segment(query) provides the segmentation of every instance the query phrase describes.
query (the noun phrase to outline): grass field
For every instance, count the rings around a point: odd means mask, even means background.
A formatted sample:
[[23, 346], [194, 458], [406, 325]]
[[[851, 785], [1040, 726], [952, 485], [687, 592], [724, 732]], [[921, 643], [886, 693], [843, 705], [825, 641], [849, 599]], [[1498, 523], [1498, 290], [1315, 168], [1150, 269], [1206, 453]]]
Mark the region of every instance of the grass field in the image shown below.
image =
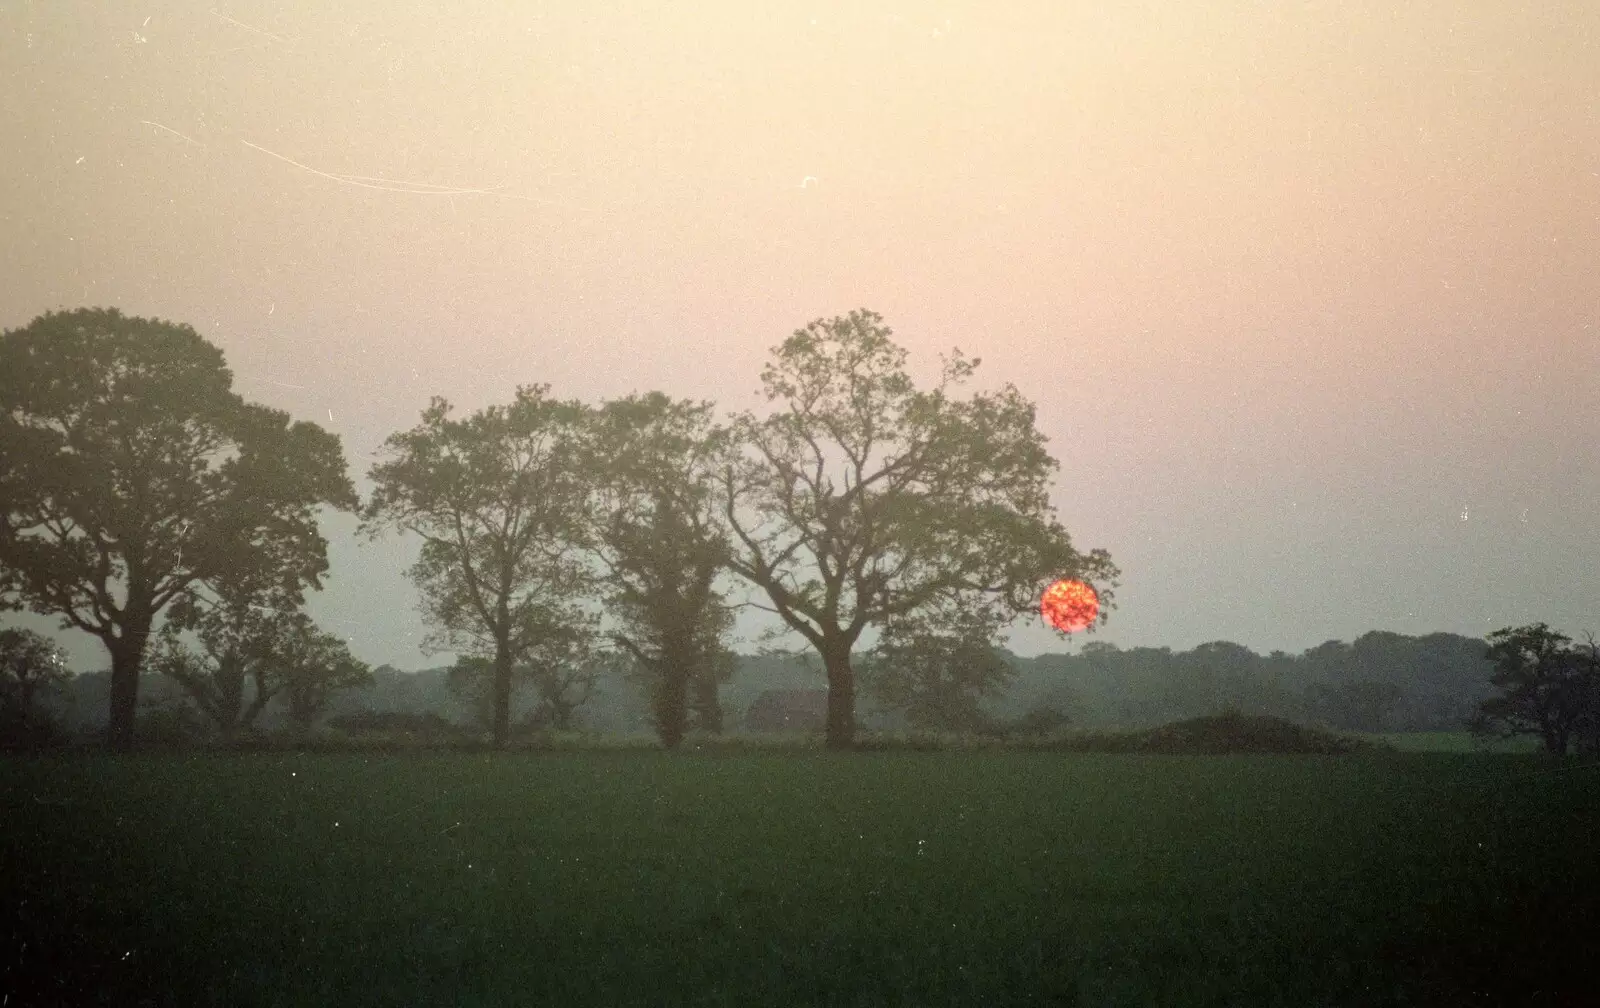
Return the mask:
[[1493, 738], [1475, 737], [1470, 732], [1352, 733], [1358, 736], [1403, 751], [1415, 752], [1490, 753], [1534, 753], [1542, 750], [1541, 741], [1534, 736], [1521, 736], [1510, 738]]
[[1180, 757], [1035, 753], [559, 753], [517, 755], [407, 754], [61, 755], [0, 761], [0, 891], [6, 894], [0, 981], [12, 1005], [77, 1003], [190, 1005], [1187, 1005], [1584, 1004], [1600, 933], [1600, 767], [1505, 755], [1386, 753], [1357, 757]]

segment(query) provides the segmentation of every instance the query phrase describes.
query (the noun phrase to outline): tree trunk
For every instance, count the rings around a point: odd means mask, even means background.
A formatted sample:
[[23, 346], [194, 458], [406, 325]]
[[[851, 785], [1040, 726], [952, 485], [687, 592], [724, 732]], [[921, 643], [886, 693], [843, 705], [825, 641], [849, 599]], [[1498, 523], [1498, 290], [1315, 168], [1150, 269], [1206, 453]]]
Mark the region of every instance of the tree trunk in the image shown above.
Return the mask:
[[663, 642], [653, 693], [653, 718], [657, 732], [665, 748], [672, 750], [680, 744], [688, 729], [688, 697], [689, 683], [694, 670], [693, 649], [682, 627], [677, 627], [675, 633], [668, 634]]
[[654, 712], [657, 731], [665, 748], [671, 750], [677, 747], [686, 733], [687, 711], [687, 694], [689, 670], [684, 663], [669, 658], [663, 662], [661, 679], [656, 683]]
[[225, 668], [219, 670], [216, 709], [219, 726], [225, 735], [234, 735], [240, 723], [244, 705], [244, 675], [237, 668]]
[[506, 642], [497, 642], [494, 664], [494, 679], [492, 689], [492, 746], [497, 749], [505, 749], [509, 741], [510, 713], [512, 686], [512, 663], [509, 646]]
[[291, 687], [288, 691], [289, 709], [288, 713], [293, 733], [298, 740], [303, 742], [309, 738], [319, 710], [319, 705], [314, 686], [307, 686], [300, 689]]
[[723, 712], [720, 704], [718, 670], [713, 659], [707, 658], [692, 680], [693, 704], [697, 727], [703, 731], [720, 735], [723, 727]]
[[826, 734], [826, 748], [834, 750], [847, 750], [853, 747], [855, 726], [854, 711], [855, 688], [854, 673], [850, 663], [850, 644], [825, 648], [822, 653], [828, 684]]
[[25, 724], [31, 721], [34, 713], [34, 706], [39, 680], [24, 672], [16, 683], [19, 712]]
[[262, 674], [258, 671], [254, 677], [254, 694], [248, 706], [242, 709], [239, 720], [239, 730], [254, 732], [256, 720], [275, 694], [267, 689]]
[[112, 750], [126, 751], [134, 746], [139, 681], [151, 620], [131, 618], [123, 624], [123, 633], [119, 636], [107, 636], [103, 638], [109, 649], [112, 663], [107, 731], [107, 744]]

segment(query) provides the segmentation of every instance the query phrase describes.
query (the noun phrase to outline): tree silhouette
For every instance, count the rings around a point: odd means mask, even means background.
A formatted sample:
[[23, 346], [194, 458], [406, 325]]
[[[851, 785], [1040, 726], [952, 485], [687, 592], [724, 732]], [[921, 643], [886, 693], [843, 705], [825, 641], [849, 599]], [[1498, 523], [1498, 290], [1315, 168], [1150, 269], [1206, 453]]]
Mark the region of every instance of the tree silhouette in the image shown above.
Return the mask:
[[308, 422], [290, 423], [285, 413], [244, 402], [233, 391], [222, 353], [187, 325], [125, 316], [113, 308], [49, 313], [0, 338], [0, 550], [0, 598], [99, 637], [112, 658], [108, 742], [116, 748], [131, 745], [140, 675], [153, 622], [164, 609], [201, 581], [240, 563], [255, 566], [263, 555], [283, 560], [295, 590], [317, 586], [328, 565], [316, 517], [320, 505], [354, 509], [357, 503], [337, 437]]
[[956, 400], [952, 394], [979, 364], [956, 353], [944, 361], [938, 386], [918, 391], [905, 369], [906, 354], [876, 313], [859, 310], [842, 317], [814, 321], [779, 345], [761, 375], [766, 397], [781, 407], [763, 419], [746, 413], [736, 424], [743, 455], [723, 471], [723, 515], [732, 534], [731, 569], [763, 591], [774, 613], [820, 653], [828, 684], [827, 744], [841, 749], [854, 743], [856, 684], [851, 652], [867, 626], [882, 626], [946, 605], [988, 610], [998, 622], [1034, 611], [1042, 588], [1058, 577], [1092, 582], [1107, 605], [1116, 570], [1104, 550], [1078, 553], [1049, 503], [1050, 480], [1058, 468], [1035, 425], [1034, 408], [1013, 387]]
[[[296, 578], [283, 576], [293, 567], [264, 553], [256, 555], [257, 564], [232, 567], [196, 584], [174, 602], [150, 658], [150, 667], [178, 684], [227, 741], [252, 728], [265, 707], [280, 694], [286, 682], [277, 650], [295, 629], [293, 624], [300, 602]], [[198, 649], [184, 642], [185, 632], [196, 640]]]
[[422, 540], [420, 556], [409, 572], [422, 595], [422, 610], [434, 632], [428, 645], [493, 657], [493, 744], [503, 748], [509, 737], [513, 669], [543, 642], [567, 638], [588, 618], [575, 603], [591, 588], [592, 576], [579, 550], [591, 490], [579, 466], [579, 450], [586, 409], [579, 403], [550, 400], [547, 386], [520, 386], [512, 404], [485, 408], [463, 420], [450, 419], [451, 404], [436, 396], [414, 429], [392, 434], [385, 442], [386, 458], [369, 472], [376, 489], [363, 514], [363, 527], [372, 538], [392, 529], [417, 534]]
[[1475, 733], [1508, 735], [1537, 734], [1548, 753], [1564, 757], [1575, 740], [1587, 743], [1600, 719], [1600, 648], [1592, 638], [1585, 646], [1575, 646], [1570, 638], [1541, 623], [1497, 630], [1486, 637], [1495, 669], [1490, 681], [1503, 692], [1482, 702], [1470, 725]]
[[288, 719], [293, 730], [301, 736], [308, 734], [336, 692], [372, 685], [373, 677], [370, 667], [351, 656], [345, 641], [316, 627], [310, 617], [303, 613], [293, 613], [278, 625], [272, 647], [272, 657], [286, 703]]
[[[608, 662], [617, 658], [614, 654], [592, 652], [590, 645], [594, 636], [579, 624], [572, 633], [546, 638], [513, 668], [512, 701], [525, 689], [531, 689], [537, 699], [520, 726], [525, 727], [547, 727], [562, 731], [575, 727], [577, 711], [591, 699], [597, 680]], [[459, 658], [447, 671], [447, 686], [451, 693], [472, 706], [477, 725], [492, 729], [494, 721], [495, 673], [493, 658], [467, 654]]]
[[603, 570], [608, 612], [617, 620], [611, 639], [636, 661], [652, 701], [652, 718], [665, 747], [676, 747], [687, 730], [691, 705], [701, 727], [719, 729], [722, 718], [716, 687], [729, 675], [722, 639], [732, 624], [732, 612], [715, 582], [728, 563], [728, 546], [717, 509], [715, 475], [726, 449], [727, 434], [711, 420], [712, 404], [672, 400], [658, 392], [607, 402], [595, 415], [588, 456], [599, 498], [589, 540]]
[[886, 628], [861, 669], [866, 690], [885, 708], [904, 712], [911, 727], [950, 731], [976, 731], [986, 726], [980, 701], [1001, 694], [1013, 679], [1016, 672], [997, 645], [998, 624], [989, 612], [946, 606], [919, 612], [912, 618], [895, 621]]

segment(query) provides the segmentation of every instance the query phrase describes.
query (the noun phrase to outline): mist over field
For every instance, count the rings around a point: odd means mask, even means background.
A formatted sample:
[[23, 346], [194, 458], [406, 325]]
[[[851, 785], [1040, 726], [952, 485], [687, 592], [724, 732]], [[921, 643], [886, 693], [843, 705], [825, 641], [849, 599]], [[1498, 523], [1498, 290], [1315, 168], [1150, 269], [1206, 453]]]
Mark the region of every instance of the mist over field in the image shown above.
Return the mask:
[[586, 2], [56, 0], [0, 4], [0, 976], [0, 1005], [1412, 1005], [1588, 1005], [1600, 956], [1600, 299], [1600, 8], [1590, 2], [1315, 3]]

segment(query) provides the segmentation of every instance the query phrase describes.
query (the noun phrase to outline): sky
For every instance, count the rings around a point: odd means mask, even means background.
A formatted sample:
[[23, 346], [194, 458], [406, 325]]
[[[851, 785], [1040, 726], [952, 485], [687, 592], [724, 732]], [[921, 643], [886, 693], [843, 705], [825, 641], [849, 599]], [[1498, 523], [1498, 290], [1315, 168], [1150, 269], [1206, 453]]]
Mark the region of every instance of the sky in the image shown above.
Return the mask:
[[[359, 489], [385, 435], [412, 426], [433, 394], [473, 411], [534, 382], [590, 402], [652, 388], [737, 410], [761, 408], [758, 375], [769, 349], [806, 322], [866, 307], [882, 313], [925, 381], [951, 346], [982, 358], [977, 387], [1013, 384], [1032, 401], [1061, 470], [1053, 502], [1079, 548], [1106, 547], [1124, 574], [1102, 641], [1181, 648], [1216, 639], [1291, 652], [1370, 631], [1483, 633], [1539, 619], [1574, 635], [1600, 628], [1600, 10], [1588, 0], [1414, 2], [897, 3], [297, 2], [4, 0], [0, 14], [0, 328], [21, 327], [45, 311], [98, 305], [188, 323], [225, 351], [240, 393], [340, 434]], [[327, 522], [333, 569], [310, 610], [366, 661], [426, 667], [405, 540], [360, 544], [341, 515]], [[1058, 634], [1020, 624], [1010, 643], [1021, 654], [1070, 649]], [[60, 633], [86, 668], [107, 664], [97, 642]]]

